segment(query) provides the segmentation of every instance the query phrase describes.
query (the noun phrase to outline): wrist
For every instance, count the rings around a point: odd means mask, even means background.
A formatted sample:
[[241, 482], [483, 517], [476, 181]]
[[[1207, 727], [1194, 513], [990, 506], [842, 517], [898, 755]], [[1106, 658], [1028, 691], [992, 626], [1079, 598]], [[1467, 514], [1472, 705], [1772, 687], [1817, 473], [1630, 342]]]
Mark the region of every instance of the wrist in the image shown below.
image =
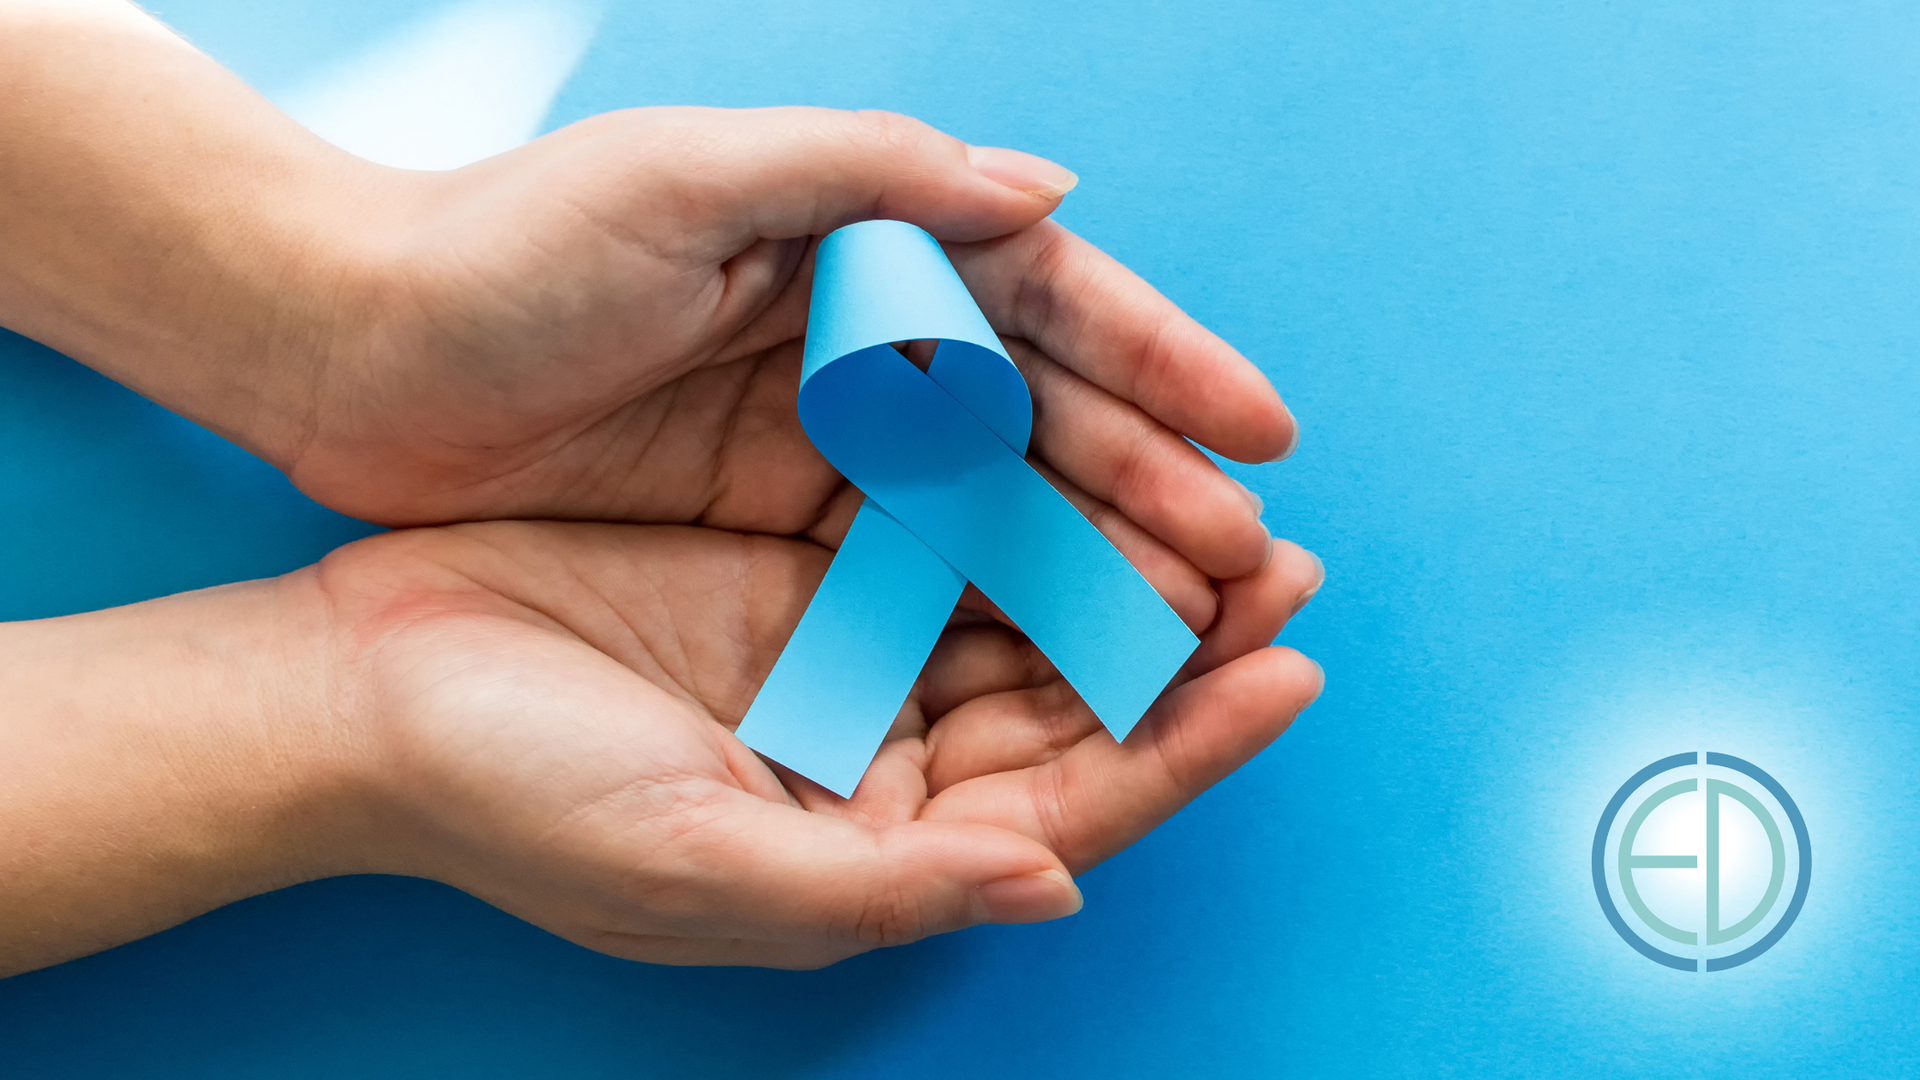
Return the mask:
[[308, 575], [298, 574], [67, 618], [0, 626], [0, 724], [9, 751], [0, 761], [0, 850], [0, 973], [26, 970], [136, 938], [237, 899], [305, 880], [379, 866], [366, 845], [369, 770], [354, 721], [353, 692], [336, 662], [329, 613]]
[[368, 273], [379, 218], [405, 175], [358, 160], [306, 132], [218, 65], [124, 3], [75, 3], [0, 10], [0, 128], [8, 132], [0, 169], [0, 323], [39, 339], [278, 463], [293, 453], [342, 321], [375, 292]]

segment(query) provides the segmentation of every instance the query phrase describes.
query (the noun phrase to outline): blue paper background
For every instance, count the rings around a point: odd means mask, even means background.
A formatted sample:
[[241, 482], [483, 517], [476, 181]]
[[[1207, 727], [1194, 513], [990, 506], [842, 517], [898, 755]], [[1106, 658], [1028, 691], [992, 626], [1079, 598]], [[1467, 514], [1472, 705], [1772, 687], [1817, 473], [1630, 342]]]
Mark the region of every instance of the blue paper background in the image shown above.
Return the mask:
[[[1303, 418], [1307, 438], [1293, 462], [1237, 472], [1264, 495], [1272, 527], [1323, 554], [1329, 584], [1284, 638], [1324, 662], [1330, 690], [1278, 745], [1135, 848], [1085, 877], [1086, 911], [1056, 926], [978, 930], [804, 974], [640, 967], [586, 953], [436, 884], [373, 877], [322, 882], [252, 900], [108, 953], [0, 983], [0, 1071], [22, 1076], [1263, 1076], [1299, 1074], [1884, 1076], [1920, 1073], [1920, 833], [1915, 506], [1920, 490], [1920, 309], [1920, 8], [1896, 3], [974, 4], [622, 3], [555, 108], [555, 124], [620, 104], [816, 104], [909, 111], [969, 139], [1052, 155], [1084, 177], [1061, 214], [1258, 360]], [[38, 617], [290, 568], [367, 529], [308, 505], [262, 464], [35, 345], [0, 339], [0, 617]], [[1595, 817], [1619, 782], [1655, 757], [1698, 748], [1737, 754], [1772, 772], [1804, 809], [1816, 853], [1811, 896], [1793, 932], [1758, 962], [1710, 977], [1659, 969], [1624, 947], [1598, 913], [1584, 865]], [[269, 90], [427, 5], [182, 0], [163, 13]]]

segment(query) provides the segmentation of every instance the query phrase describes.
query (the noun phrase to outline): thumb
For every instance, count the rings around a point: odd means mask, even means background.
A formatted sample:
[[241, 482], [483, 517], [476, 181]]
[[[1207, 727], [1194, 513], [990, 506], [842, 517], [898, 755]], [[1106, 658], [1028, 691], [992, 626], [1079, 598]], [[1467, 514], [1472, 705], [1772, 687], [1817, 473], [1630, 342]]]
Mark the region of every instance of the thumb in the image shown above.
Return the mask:
[[644, 158], [633, 165], [647, 177], [632, 190], [647, 192], [644, 212], [657, 213], [663, 205], [706, 220], [688, 222], [726, 249], [738, 249], [760, 239], [781, 240], [822, 234], [857, 220], [884, 218], [913, 222], [944, 241], [980, 240], [1020, 230], [1046, 217], [1078, 180], [1072, 172], [1045, 159], [1005, 148], [973, 147], [918, 120], [892, 113], [790, 107], [746, 110], [680, 108], [635, 110], [616, 116], [643, 129]]
[[736, 791], [724, 813], [711, 817], [712, 826], [683, 833], [678, 840], [687, 846], [670, 861], [681, 870], [684, 911], [705, 933], [807, 945], [892, 946], [985, 922], [1028, 923], [1063, 917], [1079, 911], [1082, 896], [1059, 860], [1045, 846], [1006, 829], [969, 823], [907, 822], [876, 829]]

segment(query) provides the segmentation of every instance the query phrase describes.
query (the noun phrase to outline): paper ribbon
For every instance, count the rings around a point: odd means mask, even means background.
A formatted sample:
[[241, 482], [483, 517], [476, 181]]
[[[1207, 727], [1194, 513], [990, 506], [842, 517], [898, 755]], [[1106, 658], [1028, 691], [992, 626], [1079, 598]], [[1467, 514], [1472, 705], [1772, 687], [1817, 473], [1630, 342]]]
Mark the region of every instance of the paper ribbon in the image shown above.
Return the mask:
[[[850, 796], [899, 712], [969, 579], [1048, 657], [1117, 739], [1125, 737], [1199, 643], [1180, 618], [1089, 521], [1024, 460], [1032, 423], [1032, 401], [1024, 380], [933, 237], [902, 221], [867, 221], [832, 232], [818, 247], [798, 404], [802, 425], [821, 454], [867, 496], [830, 568], [736, 733], [749, 747], [844, 796]], [[938, 339], [931, 364], [924, 373], [889, 343]]]

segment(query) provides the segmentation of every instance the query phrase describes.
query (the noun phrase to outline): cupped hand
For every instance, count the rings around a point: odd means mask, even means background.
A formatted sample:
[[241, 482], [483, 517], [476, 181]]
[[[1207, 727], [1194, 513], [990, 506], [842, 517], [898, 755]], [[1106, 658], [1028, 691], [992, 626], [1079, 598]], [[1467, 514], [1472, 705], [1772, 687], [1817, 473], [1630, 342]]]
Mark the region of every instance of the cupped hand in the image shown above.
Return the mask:
[[[1294, 422], [1258, 370], [1123, 268], [1046, 219], [1072, 176], [1015, 151], [968, 146], [901, 116], [809, 110], [642, 109], [596, 117], [476, 166], [439, 175], [379, 168], [326, 146], [143, 15], [105, 1], [25, 7], [0, 35], [9, 167], [0, 171], [0, 319], [263, 454], [323, 503], [391, 526], [533, 516], [660, 525], [487, 523], [396, 533], [349, 546], [301, 575], [14, 629], [7, 826], [28, 837], [5, 866], [0, 971], [50, 963], [306, 877], [364, 869], [436, 876], [594, 948], [661, 961], [807, 965], [974, 922], [1054, 918], [1080, 903], [1067, 876], [1124, 847], [1274, 737], [1320, 685], [1310, 662], [1267, 643], [1319, 579], [1311, 556], [1267, 536], [1256, 501], [1192, 444], [1250, 463], [1287, 453]], [[884, 749], [850, 802], [764, 763], [729, 734], [789, 634], [859, 499], [804, 438], [794, 408], [814, 237], [871, 216], [909, 220], [937, 235], [1031, 384], [1037, 413], [1030, 457], [1143, 571], [1204, 642], [1180, 679], [1123, 745], [1113, 742], [1051, 668], [975, 595], [963, 604]]]
[[805, 438], [795, 410], [814, 239], [840, 225], [873, 216], [913, 221], [938, 236], [1030, 382], [1037, 407], [1032, 456], [1137, 564], [1177, 566], [1188, 583], [1251, 574], [1267, 555], [1257, 502], [1187, 440], [1241, 461], [1268, 461], [1291, 450], [1296, 427], [1273, 388], [1253, 365], [1116, 262], [1046, 218], [1074, 178], [1056, 165], [1009, 150], [973, 147], [900, 115], [794, 108], [743, 111], [659, 107], [600, 115], [468, 168], [442, 174], [361, 169], [353, 220], [340, 228], [352, 270], [330, 285], [324, 360], [288, 369], [299, 386], [274, 392], [301, 402], [297, 421], [241, 435], [324, 504], [392, 526], [517, 517], [698, 524], [745, 531], [800, 535], [857, 497]]
[[1221, 585], [1222, 611], [1181, 677], [1124, 743], [1116, 743], [1030, 643], [977, 609], [958, 612], [876, 760], [850, 802], [758, 758], [731, 734], [824, 571], [831, 552], [810, 542], [700, 528], [500, 522], [385, 534], [338, 550], [309, 573], [338, 626], [357, 730], [376, 782], [362, 867], [444, 880], [573, 941], [624, 957], [669, 963], [819, 966], [865, 950], [984, 922], [1027, 922], [1072, 914], [1082, 901], [1070, 878], [1126, 846], [1269, 743], [1319, 691], [1320, 673], [1308, 659], [1268, 643], [1320, 583], [1317, 561], [1285, 542], [1257, 574]]

